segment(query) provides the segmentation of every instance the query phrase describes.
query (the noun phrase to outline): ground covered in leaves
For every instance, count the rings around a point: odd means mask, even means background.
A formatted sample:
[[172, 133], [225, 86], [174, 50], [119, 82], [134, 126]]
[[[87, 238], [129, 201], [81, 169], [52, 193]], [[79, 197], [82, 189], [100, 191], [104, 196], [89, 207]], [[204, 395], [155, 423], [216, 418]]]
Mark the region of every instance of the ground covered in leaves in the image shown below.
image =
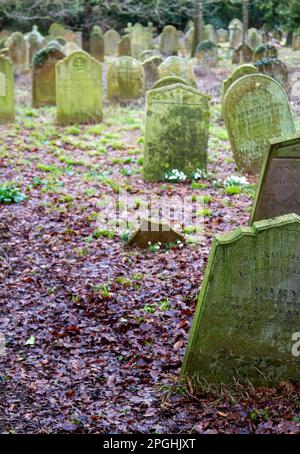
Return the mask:
[[[300, 432], [300, 412], [299, 389], [294, 384], [282, 383], [275, 389], [250, 389], [242, 395], [225, 392], [215, 396], [208, 384], [201, 394], [195, 394], [190, 386], [179, 385], [178, 378], [196, 302], [207, 260], [213, 235], [247, 224], [255, 189], [255, 179], [249, 174], [247, 185], [226, 185], [226, 178], [238, 175], [232, 156], [220, 110], [220, 85], [231, 69], [208, 69], [196, 67], [198, 87], [212, 96], [212, 108], [208, 176], [194, 182], [149, 184], [142, 179], [144, 103], [140, 102], [130, 106], [105, 105], [104, 120], [100, 125], [56, 127], [54, 108], [35, 110], [30, 107], [30, 76], [24, 76], [17, 81], [17, 122], [13, 125], [0, 127], [0, 170], [1, 184], [11, 182], [27, 197], [23, 200], [16, 198], [19, 203], [0, 204], [0, 328], [6, 339], [6, 355], [0, 358], [0, 433], [98, 432], [187, 433], [261, 433]], [[125, 247], [129, 232], [99, 227], [99, 218], [107, 203], [119, 190], [127, 190], [138, 207], [145, 196], [203, 196], [205, 235], [200, 241], [160, 248], [151, 247], [146, 251]], [[191, 233], [192, 227], [186, 226], [186, 234]], [[297, 119], [297, 106], [293, 105]]]

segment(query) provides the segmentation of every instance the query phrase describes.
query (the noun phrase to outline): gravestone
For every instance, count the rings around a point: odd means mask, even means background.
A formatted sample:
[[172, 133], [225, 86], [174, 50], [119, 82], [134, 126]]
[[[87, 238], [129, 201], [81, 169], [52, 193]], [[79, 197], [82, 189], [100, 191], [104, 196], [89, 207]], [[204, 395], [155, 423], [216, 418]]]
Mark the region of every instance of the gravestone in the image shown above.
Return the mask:
[[232, 59], [232, 64], [239, 64], [248, 63], [253, 61], [253, 51], [249, 45], [245, 44], [246, 45], [241, 44], [240, 46], [235, 49], [234, 48]]
[[231, 75], [225, 80], [223, 81], [222, 86], [222, 99], [223, 99], [228, 89], [234, 82], [242, 77], [247, 76], [245, 75], [257, 74], [259, 73], [258, 69], [253, 65], [249, 64], [244, 64], [235, 69]]
[[144, 154], [144, 180], [149, 181], [163, 181], [166, 173], [173, 170], [182, 171], [188, 178], [192, 178], [193, 173], [198, 169], [206, 171], [207, 161], [207, 150], [209, 126], [209, 97], [189, 86], [181, 84], [177, 84], [148, 91], [146, 101], [145, 145]]
[[192, 86], [196, 88], [197, 86], [195, 75], [191, 63], [187, 60], [181, 57], [173, 56], [169, 57], [164, 61], [161, 64], [158, 68], [159, 75], [159, 79], [170, 76], [175, 76], [185, 80]]
[[266, 152], [268, 147], [268, 142], [271, 138], [291, 135], [295, 133], [295, 128], [287, 96], [282, 87], [275, 80], [260, 74], [253, 74], [241, 78], [234, 82], [227, 91], [223, 101], [222, 110], [229, 138], [234, 156], [238, 169], [244, 172], [260, 173], [262, 159]]
[[101, 121], [103, 116], [102, 97], [102, 69], [101, 64], [87, 53], [81, 50], [72, 53], [61, 61], [56, 66], [56, 91], [57, 119], [59, 124], [90, 123], [97, 123]]
[[181, 372], [181, 378], [190, 377], [195, 387], [205, 383], [220, 385], [238, 383], [268, 386], [272, 386], [283, 380], [300, 380], [299, 358], [293, 355], [293, 333], [299, 332], [300, 320], [300, 219], [295, 213], [284, 216], [255, 223], [252, 227], [242, 227], [222, 236], [217, 236], [213, 243], [192, 326]]
[[67, 42], [65, 46], [63, 48], [63, 52], [65, 55], [66, 56], [70, 55], [72, 52], [76, 51], [81, 50], [78, 45], [74, 42]]
[[104, 56], [105, 52], [104, 47], [104, 37], [101, 30], [96, 26], [95, 26], [92, 31], [90, 35], [89, 46], [89, 51], [92, 56], [93, 57], [100, 62], [104, 62]]
[[160, 55], [160, 52], [156, 49], [147, 49], [140, 53], [140, 55], [139, 58], [142, 63], [151, 58], [157, 56], [159, 56], [161, 59], [163, 61]]
[[142, 66], [144, 70], [145, 78], [145, 86], [146, 90], [150, 89], [153, 85], [159, 78], [158, 70], [158, 66], [162, 63], [162, 58], [158, 56], [153, 56], [147, 60], [142, 63]]
[[131, 49], [132, 55], [133, 57], [138, 59], [140, 56], [141, 52], [147, 49], [151, 48], [152, 42], [152, 34], [151, 30], [147, 27], [144, 27], [140, 24], [136, 24], [132, 27], [130, 36], [131, 38]]
[[241, 45], [243, 41], [243, 26], [242, 22], [238, 19], [233, 19], [230, 23], [228, 28], [229, 30], [229, 43], [230, 47], [235, 49]]
[[118, 49], [118, 43], [120, 40], [120, 35], [115, 30], [111, 29], [107, 31], [106, 31], [104, 35], [104, 39], [105, 55], [113, 55], [117, 53]]
[[300, 29], [298, 29], [293, 35], [293, 43], [292, 41], [293, 50], [300, 50]]
[[271, 140], [270, 145], [263, 164], [259, 184], [257, 188], [256, 195], [250, 220], [250, 225], [254, 222], [264, 219], [268, 219], [277, 216], [293, 213], [300, 215], [300, 136], [296, 135], [288, 138]]
[[131, 57], [120, 57], [119, 59], [112, 63], [108, 71], [107, 80], [107, 96], [109, 100], [124, 101], [140, 98], [144, 94], [145, 84], [145, 77], [143, 67], [139, 61]]
[[256, 61], [255, 66], [260, 73], [271, 77], [281, 84], [285, 91], [288, 92], [289, 88], [289, 75], [287, 65], [280, 60], [276, 58], [266, 58], [262, 60]]
[[164, 27], [160, 37], [160, 50], [162, 54], [162, 55], [167, 56], [177, 55], [177, 54], [179, 47], [179, 41], [178, 37], [177, 30], [174, 26], [170, 25], [168, 25]]
[[119, 57], [126, 56], [130, 56], [132, 55], [131, 48], [131, 42], [130, 35], [128, 34], [122, 37], [118, 43], [118, 55]]
[[153, 84], [152, 89], [155, 89], [164, 87], [170, 85], [178, 84], [178, 83], [189, 86], [191, 85], [185, 80], [181, 78], [174, 76], [167, 76], [158, 80]]
[[66, 30], [65, 26], [61, 24], [57, 23], [53, 23], [49, 28], [48, 33], [48, 35], [52, 37], [53, 38], [62, 38], [65, 36]]
[[278, 28], [277, 28], [272, 31], [272, 35], [273, 39], [279, 42], [280, 44], [283, 38], [283, 32]]
[[213, 25], [209, 24], [205, 25], [204, 27], [202, 41], [209, 41], [215, 44], [216, 46], [218, 43], [218, 39], [216, 31]]
[[223, 44], [228, 42], [229, 38], [229, 36], [228, 31], [222, 28], [218, 29], [216, 30], [218, 31], [216, 31], [218, 39], [218, 43], [223, 43]]
[[185, 49], [189, 52], [191, 51], [193, 45], [194, 33], [194, 27], [192, 27], [186, 32], [184, 41], [185, 45]]
[[256, 48], [262, 45], [262, 37], [256, 28], [252, 28], [248, 29], [246, 38], [248, 44], [253, 51], [255, 51]]
[[13, 66], [11, 61], [7, 58], [0, 55], [0, 123], [10, 123], [14, 122], [15, 116], [14, 86]]
[[196, 49], [196, 53], [195, 55], [199, 63], [203, 63], [207, 65], [216, 65], [218, 58], [218, 46], [216, 45], [211, 41], [201, 41], [198, 45]]
[[274, 58], [278, 58], [278, 50], [274, 45], [270, 44], [262, 44], [262, 45], [255, 49], [253, 56], [254, 62], [265, 59]]
[[33, 60], [32, 75], [32, 106], [36, 108], [43, 106], [56, 104], [56, 86], [55, 67], [57, 63], [65, 57], [64, 53], [54, 47], [47, 47], [47, 48], [40, 50], [35, 56]]
[[27, 42], [28, 60], [28, 66], [30, 67], [32, 63], [33, 58], [39, 50], [41, 50], [46, 45], [46, 41], [43, 36], [39, 33], [38, 28], [36, 25], [34, 25], [32, 31], [24, 37]]
[[26, 42], [22, 33], [18, 32], [14, 32], [6, 41], [6, 46], [8, 49], [8, 55], [11, 60], [13, 64], [14, 72], [17, 76], [25, 72], [27, 67], [27, 47]]
[[75, 34], [72, 30], [68, 29], [67, 31], [66, 29], [64, 36], [63, 35], [64, 40], [68, 43], [69, 42], [75, 42]]

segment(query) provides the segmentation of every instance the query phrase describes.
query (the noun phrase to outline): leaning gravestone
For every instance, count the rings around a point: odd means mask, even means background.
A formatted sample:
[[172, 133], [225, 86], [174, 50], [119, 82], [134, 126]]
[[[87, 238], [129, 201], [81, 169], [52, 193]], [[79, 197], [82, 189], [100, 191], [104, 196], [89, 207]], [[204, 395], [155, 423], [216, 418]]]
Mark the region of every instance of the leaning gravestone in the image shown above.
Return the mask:
[[35, 56], [33, 60], [32, 75], [32, 106], [36, 108], [43, 106], [56, 104], [56, 88], [55, 67], [57, 63], [65, 57], [65, 54], [61, 51], [54, 47], [47, 47], [47, 48], [40, 50]]
[[288, 138], [280, 140], [276, 139], [271, 140], [268, 152], [263, 163], [260, 181], [258, 186], [250, 220], [250, 225], [254, 222], [290, 213], [295, 213], [300, 215], [300, 136], [299, 135]]
[[209, 97], [189, 86], [181, 84], [176, 84], [147, 92], [146, 107], [145, 141], [144, 160], [144, 180], [149, 181], [163, 181], [166, 173], [176, 169], [183, 172], [188, 178], [192, 178], [194, 172], [198, 169], [206, 170], [207, 162], [207, 150], [209, 126]]
[[178, 37], [177, 30], [174, 26], [170, 25], [166, 25], [168, 26], [165, 26], [161, 34], [160, 39], [160, 50], [162, 54], [162, 55], [167, 56], [177, 55], [177, 54], [179, 47], [179, 41]]
[[140, 98], [144, 94], [145, 84], [145, 77], [143, 67], [139, 61], [131, 57], [122, 57], [112, 63], [108, 71], [107, 78], [107, 96], [109, 100], [124, 101]]
[[158, 66], [162, 63], [162, 58], [159, 56], [152, 56], [152, 57], [146, 60], [142, 63], [142, 66], [144, 70], [145, 78], [145, 86], [146, 90], [150, 89], [153, 85], [159, 78], [158, 70]]
[[0, 123], [9, 123], [14, 122], [15, 116], [14, 91], [14, 83], [13, 68], [12, 63], [9, 59], [5, 57], [0, 55]]
[[131, 48], [131, 39], [129, 34], [127, 34], [123, 36], [118, 43], [118, 55], [119, 57], [126, 56], [130, 56], [132, 55]]
[[257, 74], [259, 73], [258, 69], [253, 65], [249, 64], [244, 64], [235, 69], [231, 75], [225, 80], [223, 81], [222, 86], [222, 99], [223, 99], [226, 93], [229, 88], [234, 82], [242, 77], [247, 76], [245, 75]]
[[14, 72], [17, 76], [25, 72], [27, 67], [27, 47], [26, 42], [22, 33], [18, 32], [14, 32], [6, 41], [6, 46], [8, 49], [8, 55], [11, 60], [13, 64]]
[[64, 124], [85, 123], [96, 123], [101, 121], [103, 116], [102, 109], [102, 69], [101, 64], [87, 53], [81, 50], [72, 53], [61, 61], [56, 66], [56, 93], [57, 115], [58, 123], [64, 125]]
[[104, 60], [104, 37], [100, 28], [100, 27], [95, 26], [92, 31], [90, 35], [89, 44], [89, 51], [92, 56], [93, 57], [97, 60], [101, 62], [105, 61]]
[[170, 76], [175, 76], [181, 78], [185, 80], [192, 86], [196, 88], [197, 86], [195, 75], [191, 63], [187, 60], [181, 57], [173, 56], [169, 57], [164, 61], [161, 64], [158, 68], [159, 75], [159, 79]]
[[181, 378], [189, 377], [196, 387], [204, 383], [220, 385], [235, 383], [252, 383], [256, 385], [275, 385], [279, 380], [289, 379], [300, 381], [299, 357], [293, 356], [293, 334], [299, 332], [300, 320], [300, 217], [294, 214], [284, 216], [255, 223], [252, 227], [243, 227], [223, 236], [217, 236], [212, 247], [197, 307], [181, 372]]
[[258, 74], [253, 74], [241, 78], [234, 82], [227, 91], [223, 101], [222, 110], [233, 153], [238, 169], [244, 172], [260, 173], [262, 159], [268, 148], [268, 142], [271, 138], [291, 135], [295, 133], [295, 128], [287, 96], [280, 84], [269, 77]]
[[104, 35], [104, 39], [105, 55], [113, 55], [117, 53], [118, 49], [118, 43], [120, 40], [120, 35], [115, 30], [111, 29], [107, 31], [106, 31]]

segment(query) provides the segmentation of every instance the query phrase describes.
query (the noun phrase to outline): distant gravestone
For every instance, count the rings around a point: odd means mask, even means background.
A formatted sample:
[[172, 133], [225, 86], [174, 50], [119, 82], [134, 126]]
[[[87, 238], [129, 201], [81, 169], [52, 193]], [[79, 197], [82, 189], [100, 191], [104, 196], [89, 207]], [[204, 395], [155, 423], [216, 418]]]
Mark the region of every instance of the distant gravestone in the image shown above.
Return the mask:
[[179, 47], [179, 41], [178, 37], [177, 30], [174, 26], [170, 25], [166, 25], [168, 26], [165, 26], [161, 34], [160, 41], [160, 50], [162, 54], [162, 55], [167, 56], [177, 55], [177, 54]]
[[115, 30], [111, 29], [107, 31], [106, 31], [104, 35], [105, 55], [113, 55], [117, 53], [118, 49], [118, 43], [120, 40], [120, 35]]
[[209, 41], [215, 44], [216, 46], [218, 43], [218, 39], [216, 31], [213, 25], [209, 24], [208, 24], [204, 26], [203, 35], [203, 41]]
[[74, 42], [67, 42], [65, 46], [63, 48], [63, 52], [65, 55], [66, 56], [70, 55], [72, 52], [76, 51], [81, 50], [78, 45]]
[[228, 29], [229, 27], [229, 44], [231, 48], [237, 48], [242, 44], [243, 38], [243, 26], [242, 22], [238, 19], [233, 19], [230, 23]]
[[49, 47], [39, 51], [35, 56], [33, 60], [32, 73], [32, 106], [36, 108], [43, 106], [56, 104], [56, 88], [55, 67], [57, 63], [65, 57], [64, 53], [54, 47]]
[[253, 57], [254, 61], [254, 62], [265, 59], [274, 58], [278, 58], [278, 50], [274, 45], [270, 44], [262, 44], [262, 45], [255, 49]]
[[262, 159], [268, 148], [268, 141], [272, 138], [295, 134], [295, 128], [287, 96], [282, 87], [274, 80], [266, 76], [258, 74], [253, 74], [241, 78], [234, 82], [227, 91], [223, 101], [222, 110], [235, 161], [240, 171], [257, 173], [260, 171]]
[[118, 55], [119, 57], [126, 56], [130, 56], [132, 55], [131, 48], [131, 39], [129, 34], [127, 34], [122, 37], [118, 43]]
[[26, 42], [22, 33], [18, 32], [14, 32], [7, 40], [6, 45], [8, 49], [8, 55], [11, 60], [13, 64], [14, 72], [17, 76], [25, 72], [27, 67], [27, 47]]
[[154, 89], [165, 87], [169, 85], [172, 85], [180, 83], [181, 84], [189, 86], [191, 85], [185, 80], [181, 78], [174, 76], [166, 76], [156, 81], [151, 88]]
[[152, 33], [149, 27], [144, 27], [140, 24], [136, 24], [132, 27], [130, 37], [131, 35], [131, 46], [132, 56], [136, 58], [139, 58], [142, 51], [143, 51], [150, 48], [152, 44]]
[[216, 45], [211, 41], [201, 41], [198, 45], [196, 49], [196, 53], [195, 55], [200, 64], [201, 63], [208, 65], [216, 65], [218, 58], [218, 46]]
[[46, 41], [43, 36], [39, 33], [38, 28], [35, 24], [32, 30], [25, 38], [27, 42], [28, 50], [27, 48], [28, 54], [28, 66], [31, 66], [33, 58], [38, 51], [42, 49], [46, 45]]
[[103, 116], [102, 95], [102, 71], [101, 64], [85, 52], [80, 50], [72, 53], [61, 61], [56, 66], [56, 93], [57, 117], [59, 124], [90, 123], [96, 123], [101, 121]]
[[177, 84], [157, 89], [148, 91], [146, 103], [145, 143], [144, 158], [144, 180], [149, 181], [163, 181], [166, 173], [175, 169], [183, 172], [187, 177], [191, 178], [194, 172], [198, 169], [206, 170], [207, 160], [207, 151], [209, 124], [209, 98], [194, 88], [181, 84]]
[[112, 63], [109, 69], [107, 77], [107, 96], [109, 100], [125, 101], [139, 98], [144, 94], [145, 84], [145, 77], [143, 67], [139, 61], [131, 57], [122, 57]]
[[10, 123], [14, 122], [15, 116], [14, 86], [14, 82], [13, 69], [12, 63], [9, 59], [5, 57], [0, 55], [0, 123]]
[[238, 383], [271, 386], [288, 379], [299, 381], [300, 377], [299, 360], [298, 355], [293, 355], [293, 345], [298, 338], [293, 340], [293, 334], [299, 332], [300, 318], [300, 219], [295, 213], [255, 223], [252, 227], [243, 227], [222, 236], [217, 236], [213, 244], [195, 314], [181, 373], [182, 378], [188, 377], [196, 388], [204, 383], [219, 385]]
[[95, 27], [94, 27], [90, 35], [89, 46], [89, 51], [92, 56], [93, 57], [100, 62], [104, 61], [105, 48], [104, 50], [104, 37], [102, 33], [102, 31]]
[[221, 29], [217, 29], [216, 34], [217, 32], [218, 42], [219, 43], [227, 43], [229, 39], [229, 36], [228, 31], [222, 28]]
[[146, 90], [150, 89], [153, 85], [159, 78], [158, 70], [158, 66], [162, 63], [162, 58], [158, 56], [153, 56], [142, 63], [142, 66], [144, 70], [145, 78], [145, 86]]
[[192, 27], [186, 32], [184, 40], [185, 49], [189, 52], [191, 51], [193, 43], [194, 33], [194, 27]]
[[258, 30], [254, 28], [250, 28], [247, 32], [247, 37], [246, 37], [248, 44], [253, 51], [262, 44], [262, 37], [258, 31]]
[[286, 64], [280, 60], [276, 58], [267, 58], [262, 60], [256, 61], [255, 66], [260, 73], [271, 77], [281, 84], [285, 91], [288, 92], [289, 86], [289, 76], [288, 69]]
[[235, 49], [234, 48], [232, 59], [232, 64], [239, 64], [248, 63], [253, 61], [253, 51], [249, 45], [245, 44], [246, 45], [241, 44], [240, 46]]
[[54, 38], [62, 38], [65, 36], [66, 30], [65, 26], [61, 24], [57, 23], [53, 23], [49, 28], [48, 32], [49, 36], [53, 37]]
[[260, 181], [258, 186], [250, 220], [250, 225], [254, 222], [264, 219], [268, 219], [277, 216], [293, 213], [300, 215], [300, 135], [291, 137], [282, 139], [283, 140], [274, 139], [270, 141], [270, 145], [262, 167]]
[[237, 80], [244, 76], [254, 74], [258, 74], [259, 72], [257, 68], [253, 65], [249, 64], [244, 64], [235, 69], [231, 75], [225, 80], [223, 81], [222, 88], [222, 97], [223, 99], [225, 95], [230, 86]]
[[195, 75], [191, 63], [187, 60], [181, 57], [173, 56], [167, 58], [158, 68], [159, 75], [159, 79], [170, 76], [175, 76], [181, 78], [185, 80], [192, 86], [196, 88], [197, 86]]

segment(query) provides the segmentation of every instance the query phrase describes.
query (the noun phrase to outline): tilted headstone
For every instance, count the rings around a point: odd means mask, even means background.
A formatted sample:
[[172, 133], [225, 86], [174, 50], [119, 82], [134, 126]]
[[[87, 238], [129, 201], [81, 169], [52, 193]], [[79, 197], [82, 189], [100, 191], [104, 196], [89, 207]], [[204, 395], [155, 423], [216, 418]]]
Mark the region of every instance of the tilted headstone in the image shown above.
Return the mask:
[[126, 56], [130, 56], [132, 55], [131, 48], [131, 39], [129, 34], [127, 34], [122, 37], [118, 43], [118, 55], [119, 57]]
[[166, 173], [175, 169], [184, 173], [188, 178], [192, 178], [194, 172], [198, 169], [206, 170], [207, 162], [207, 150], [209, 127], [209, 97], [189, 86], [181, 84], [175, 84], [147, 92], [146, 107], [145, 141], [144, 160], [144, 180], [149, 181], [163, 181]]
[[56, 104], [56, 86], [55, 67], [57, 63], [65, 57], [64, 53], [54, 47], [47, 47], [47, 48], [40, 50], [33, 59], [32, 74], [32, 106], [36, 108], [43, 106]]
[[294, 333], [299, 332], [300, 320], [300, 219], [295, 213], [255, 223], [252, 227], [243, 227], [222, 236], [217, 236], [213, 243], [192, 326], [181, 372], [181, 378], [189, 377], [196, 388], [206, 383], [215, 385], [234, 384], [273, 385], [280, 381], [289, 379], [299, 381], [300, 377], [299, 358], [293, 354], [293, 346], [298, 338], [293, 340]]
[[295, 128], [288, 99], [286, 94], [280, 84], [273, 79], [260, 74], [253, 74], [241, 78], [234, 82], [227, 91], [223, 100], [222, 111], [233, 153], [238, 169], [244, 172], [260, 173], [261, 164], [268, 147], [269, 140], [275, 137], [281, 137], [291, 135], [295, 133]]
[[259, 73], [258, 69], [253, 65], [249, 64], [244, 64], [235, 69], [233, 72], [227, 79], [223, 81], [222, 86], [222, 98], [224, 97], [228, 89], [234, 82], [242, 77], [247, 76], [245, 75], [257, 74]]
[[14, 32], [6, 41], [6, 45], [8, 49], [8, 55], [11, 60], [13, 64], [14, 72], [15, 74], [19, 75], [25, 72], [27, 68], [27, 47], [26, 42], [22, 33], [18, 32]]
[[15, 111], [14, 88], [14, 82], [13, 67], [12, 63], [9, 59], [5, 57], [0, 55], [0, 123], [10, 123], [14, 122], [15, 116]]
[[176, 76], [166, 76], [156, 81], [151, 88], [154, 89], [165, 87], [169, 85], [172, 85], [180, 83], [181, 84], [189, 86], [191, 85], [185, 80]]
[[276, 58], [266, 58], [262, 60], [256, 61], [255, 66], [260, 73], [268, 76], [273, 78], [280, 83], [287, 93], [289, 89], [289, 74], [288, 69], [286, 64], [280, 60]]
[[168, 25], [164, 27], [160, 37], [160, 50], [162, 54], [162, 55], [167, 56], [177, 55], [177, 54], [179, 47], [179, 41], [178, 37], [177, 30], [174, 26], [170, 25]]
[[253, 51], [262, 44], [262, 37], [258, 31], [258, 30], [254, 28], [250, 28], [249, 30], [248, 28], [246, 39], [248, 44]]
[[144, 94], [145, 84], [145, 77], [143, 67], [139, 61], [131, 57], [120, 57], [119, 59], [112, 63], [108, 71], [107, 78], [107, 96], [109, 100], [124, 101], [140, 98]]
[[158, 66], [162, 63], [162, 58], [158, 56], [153, 56], [147, 60], [142, 63], [142, 66], [144, 70], [145, 78], [145, 86], [146, 90], [150, 89], [153, 85], [159, 78], [158, 70]]
[[58, 123], [64, 125], [64, 124], [85, 123], [96, 123], [101, 121], [103, 116], [102, 93], [102, 69], [101, 64], [87, 53], [81, 50], [72, 53], [61, 61], [56, 66], [56, 93], [57, 115]]
[[253, 51], [249, 45], [245, 43], [246, 44], [242, 44], [233, 51], [232, 62], [232, 64], [240, 64], [249, 63], [253, 61]]
[[235, 48], [239, 47], [242, 43], [243, 39], [243, 26], [242, 22], [238, 19], [233, 19], [230, 23], [228, 28], [229, 30], [229, 44], [231, 48]]
[[100, 28], [100, 31], [98, 28], [94, 27], [90, 35], [89, 46], [89, 51], [92, 56], [93, 57], [97, 60], [101, 62], [105, 61], [104, 60], [105, 49], [104, 48], [104, 37]]
[[120, 37], [119, 33], [112, 29], [106, 31], [104, 35], [105, 55], [113, 55], [117, 53], [118, 49], [118, 42], [120, 41]]
[[181, 78], [185, 80], [192, 86], [196, 88], [197, 86], [195, 75], [191, 63], [187, 60], [181, 57], [173, 56], [168, 58], [158, 67], [159, 77], [160, 79], [169, 76], [175, 76]]
[[250, 220], [250, 225], [254, 222], [264, 219], [268, 219], [277, 216], [293, 213], [300, 215], [300, 136], [296, 135], [288, 138], [271, 140], [270, 145], [263, 164], [262, 169]]
[[262, 44], [262, 45], [255, 49], [253, 57], [254, 61], [254, 62], [265, 59], [274, 58], [278, 58], [278, 50], [274, 45], [270, 44]]

